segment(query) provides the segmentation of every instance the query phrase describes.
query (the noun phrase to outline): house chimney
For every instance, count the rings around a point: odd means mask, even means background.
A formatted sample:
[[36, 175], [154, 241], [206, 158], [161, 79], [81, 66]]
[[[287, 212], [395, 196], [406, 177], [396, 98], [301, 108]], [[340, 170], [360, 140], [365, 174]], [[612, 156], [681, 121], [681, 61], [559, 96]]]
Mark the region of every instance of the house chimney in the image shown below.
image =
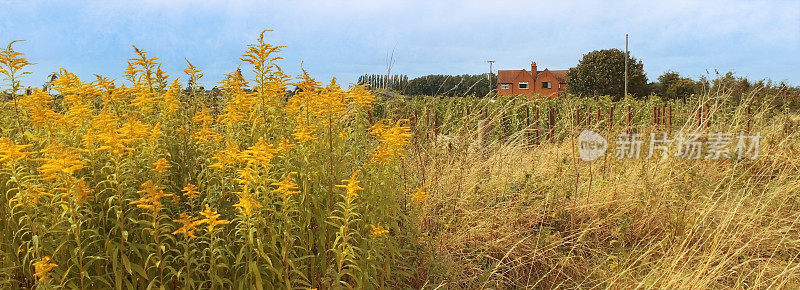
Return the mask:
[[538, 73], [537, 68], [537, 63], [532, 61], [531, 66], [531, 74], [534, 79], [537, 77]]

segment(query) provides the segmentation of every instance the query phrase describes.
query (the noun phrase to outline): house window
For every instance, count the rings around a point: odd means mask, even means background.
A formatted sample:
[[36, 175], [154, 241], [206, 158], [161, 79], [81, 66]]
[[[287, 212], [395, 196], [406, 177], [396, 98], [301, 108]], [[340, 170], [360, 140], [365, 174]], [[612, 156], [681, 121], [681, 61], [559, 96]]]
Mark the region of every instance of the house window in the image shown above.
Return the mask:
[[510, 85], [508, 84], [501, 84], [501, 89], [509, 89]]
[[542, 88], [546, 89], [550, 89], [551, 87], [551, 83], [549, 82], [542, 82]]
[[528, 82], [519, 82], [519, 89], [528, 89]]

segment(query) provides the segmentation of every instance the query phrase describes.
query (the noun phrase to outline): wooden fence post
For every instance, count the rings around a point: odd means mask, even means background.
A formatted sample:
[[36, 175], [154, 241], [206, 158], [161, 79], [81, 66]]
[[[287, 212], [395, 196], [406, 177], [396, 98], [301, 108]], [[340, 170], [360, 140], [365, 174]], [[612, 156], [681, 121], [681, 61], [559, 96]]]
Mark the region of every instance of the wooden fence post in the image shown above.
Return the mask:
[[609, 107], [608, 124], [608, 129], [610, 133], [613, 129], [614, 121], [614, 115], [615, 105], [613, 105]]
[[668, 108], [667, 123], [668, 128], [672, 128], [672, 108], [671, 104], [666, 108]]
[[434, 128], [433, 126], [434, 137], [433, 135], [434, 141], [434, 145], [436, 145], [436, 142], [438, 138], [439, 122], [439, 116], [438, 111], [435, 107], [434, 109], [434, 113], [433, 122]]
[[750, 132], [751, 124], [751, 109], [749, 105], [746, 108], [746, 132], [748, 133]]
[[629, 135], [631, 132], [631, 106], [629, 105], [627, 106], [626, 119], [626, 131]]
[[425, 138], [429, 140], [430, 136], [431, 127], [430, 109], [428, 108], [427, 107], [425, 111], [426, 117], [426, 129]]

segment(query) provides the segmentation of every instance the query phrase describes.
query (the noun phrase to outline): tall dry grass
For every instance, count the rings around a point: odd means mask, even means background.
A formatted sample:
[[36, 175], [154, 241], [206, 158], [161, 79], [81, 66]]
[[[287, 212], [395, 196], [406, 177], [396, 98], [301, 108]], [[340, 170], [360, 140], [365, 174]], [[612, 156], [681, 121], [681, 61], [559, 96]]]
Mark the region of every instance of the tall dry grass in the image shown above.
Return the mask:
[[[718, 109], [711, 114], [730, 113], [728, 121], [699, 126], [688, 118], [683, 125], [668, 129], [639, 125], [632, 130], [643, 133], [669, 131], [671, 137], [678, 132], [737, 132], [744, 130], [746, 106], [754, 106], [752, 132], [762, 134], [760, 156], [755, 160], [686, 160], [673, 156], [667, 159], [647, 158], [646, 139], [641, 160], [617, 160], [614, 155], [616, 135], [625, 129], [619, 126], [613, 131], [597, 128], [609, 141], [607, 156], [587, 164], [576, 156], [574, 139], [581, 128], [571, 127], [564, 138], [555, 142], [530, 145], [525, 142], [526, 131], [520, 131], [503, 141], [480, 140], [481, 123], [451, 135], [439, 144], [417, 143], [406, 164], [428, 185], [429, 198], [418, 221], [427, 258], [420, 269], [417, 283], [432, 288], [655, 288], [673, 289], [746, 288], [800, 288], [800, 145], [797, 130], [800, 126], [798, 114], [755, 105], [747, 102], [731, 107], [721, 107], [726, 98], [724, 91], [702, 97], [702, 102]], [[487, 122], [494, 122], [498, 115], [490, 115]]]

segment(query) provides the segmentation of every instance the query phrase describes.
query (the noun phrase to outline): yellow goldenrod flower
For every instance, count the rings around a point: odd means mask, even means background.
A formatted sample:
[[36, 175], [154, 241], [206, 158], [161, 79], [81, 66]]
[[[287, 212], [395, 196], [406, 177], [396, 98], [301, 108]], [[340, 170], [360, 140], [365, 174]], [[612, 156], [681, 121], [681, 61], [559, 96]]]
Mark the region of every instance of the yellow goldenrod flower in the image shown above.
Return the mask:
[[361, 170], [356, 170], [350, 177], [349, 179], [341, 180], [346, 184], [338, 185], [334, 185], [337, 187], [341, 188], [345, 188], [348, 196], [353, 198], [358, 197], [358, 195], [357, 191], [361, 191], [365, 189], [358, 185], [361, 181], [357, 180], [357, 175], [360, 171]]
[[38, 277], [38, 281], [41, 282], [48, 280], [48, 273], [54, 268], [59, 266], [52, 262], [49, 256], [45, 256], [40, 261], [32, 263], [35, 269], [34, 277]]
[[381, 163], [385, 163], [391, 161], [394, 157], [395, 156], [393, 151], [385, 146], [381, 145], [378, 145], [375, 152], [371, 153], [372, 161], [372, 162]]
[[370, 225], [371, 229], [371, 233], [374, 237], [379, 238], [383, 236], [384, 235], [389, 233], [389, 230], [388, 230], [381, 226]]
[[4, 162], [6, 166], [13, 166], [17, 162], [24, 159], [29, 155], [33, 154], [33, 152], [28, 152], [22, 151], [31, 146], [31, 144], [27, 144], [17, 145], [11, 140], [5, 137], [0, 137], [0, 162]]
[[61, 93], [61, 95], [65, 97], [65, 101], [73, 105], [77, 100], [77, 96], [81, 91], [83, 85], [77, 75], [70, 72], [63, 68], [60, 67], [58, 77], [52, 81], [52, 88], [57, 91]]
[[282, 136], [280, 137], [280, 141], [277, 149], [279, 153], [280, 152], [285, 152], [289, 151], [293, 149], [295, 145], [290, 142], [289, 140]]
[[236, 181], [240, 184], [245, 185], [249, 182], [256, 180], [254, 176], [257, 176], [258, 174], [254, 168], [247, 166], [249, 167], [242, 168], [244, 169], [237, 170], [238, 178], [234, 178], [234, 181]]
[[165, 193], [163, 190], [164, 188], [157, 185], [152, 181], [148, 180], [141, 185], [141, 189], [137, 192], [143, 194], [141, 198], [135, 201], [130, 202], [131, 205], [135, 205], [139, 208], [143, 209], [152, 210], [157, 213], [163, 206], [160, 199], [166, 197], [173, 197], [173, 194]]
[[202, 144], [206, 143], [207, 144], [211, 142], [219, 142], [224, 138], [221, 136], [210, 127], [202, 127], [193, 132], [192, 138], [196, 139], [196, 144]]
[[345, 96], [347, 95], [343, 92], [340, 86], [336, 83], [336, 79], [332, 78], [330, 84], [320, 91], [317, 97], [312, 104], [313, 106], [312, 110], [317, 114], [326, 116], [331, 115], [338, 115], [345, 111], [347, 107]]
[[164, 173], [167, 170], [171, 168], [171, 166], [167, 161], [165, 158], [161, 158], [154, 162], [153, 165], [154, 166], [153, 170], [160, 174]]
[[242, 191], [237, 193], [239, 198], [239, 202], [233, 206], [235, 207], [239, 207], [246, 216], [251, 216], [253, 208], [258, 208], [262, 205], [257, 202], [247, 186], [244, 185]]
[[199, 226], [199, 221], [197, 217], [194, 217], [186, 213], [181, 213], [180, 218], [173, 221], [178, 223], [183, 225], [171, 234], [173, 235], [183, 234], [187, 239], [196, 238], [195, 232], [197, 229], [198, 224]]
[[284, 178], [284, 179], [279, 182], [273, 183], [270, 185], [278, 186], [278, 188], [271, 191], [273, 193], [280, 193], [286, 196], [294, 195], [300, 192], [297, 184], [293, 181], [292, 177], [298, 173], [296, 172], [289, 172]]
[[195, 198], [199, 197], [199, 192], [197, 186], [191, 183], [187, 183], [185, 187], [182, 189], [183, 193], [183, 195], [188, 197], [191, 198]]
[[254, 145], [241, 152], [239, 157], [242, 161], [246, 162], [248, 167], [254, 165], [259, 165], [269, 167], [271, 166], [270, 161], [278, 151], [273, 145], [268, 143], [261, 137]]
[[[129, 151], [133, 151], [133, 148], [127, 147], [123, 142], [123, 138], [113, 131], [107, 131], [103, 132], [97, 133], [96, 138], [100, 140], [104, 144], [96, 149], [101, 151], [105, 150], [109, 150], [114, 154], [118, 154]], [[86, 135], [89, 136], [89, 134]]]
[[131, 105], [135, 107], [140, 111], [148, 114], [152, 112], [155, 108], [157, 100], [154, 93], [144, 86], [136, 85], [131, 88], [131, 93], [136, 97], [131, 101]]
[[195, 114], [192, 118], [192, 123], [194, 124], [206, 126], [212, 124], [214, 121], [214, 119], [206, 108], [202, 108], [202, 109], [195, 113]]
[[[184, 73], [189, 77], [189, 81], [193, 84], [191, 85], [197, 85], [198, 80], [202, 78], [204, 75], [199, 69], [186, 59], [187, 64], [187, 68], [185, 70], [184, 68]], [[177, 82], [177, 78], [175, 82], [176, 84]]]
[[228, 140], [226, 150], [219, 150], [214, 153], [213, 159], [217, 161], [213, 164], [209, 165], [210, 168], [226, 169], [230, 165], [236, 163], [239, 158], [241, 152], [238, 146]]
[[78, 203], [82, 203], [83, 200], [91, 194], [93, 193], [93, 191], [91, 187], [83, 180], [78, 180], [75, 184], [75, 189], [74, 189], [76, 192], [75, 196]]
[[294, 129], [294, 133], [292, 135], [297, 142], [304, 143], [318, 139], [316, 137], [312, 136], [312, 133], [314, 133], [314, 129], [309, 126], [304, 124], [300, 124]]
[[405, 156], [404, 153], [405, 148], [410, 142], [412, 136], [410, 127], [401, 125], [402, 122], [408, 122], [408, 119], [402, 119], [391, 125], [387, 124], [388, 120], [384, 119], [376, 123], [370, 128], [370, 132], [372, 135], [376, 135], [381, 143], [378, 147], [375, 153], [372, 154], [373, 162], [377, 162], [381, 163], [390, 161], [397, 157]]
[[12, 81], [11, 86], [13, 90], [18, 90], [19, 82], [13, 80], [18, 79], [23, 75], [30, 73], [23, 71], [24, 67], [34, 64], [21, 57], [25, 54], [23, 53], [15, 51], [12, 47], [14, 43], [21, 41], [20, 39], [9, 43], [6, 48], [0, 48], [0, 75], [4, 75], [4, 79]]
[[78, 149], [69, 147], [65, 147], [57, 144], [52, 144], [41, 151], [46, 157], [42, 159], [44, 162], [38, 169], [41, 180], [54, 180], [61, 174], [70, 175], [84, 167], [84, 162], [78, 153]]
[[35, 125], [40, 125], [49, 124], [53, 121], [58, 120], [62, 116], [50, 108], [50, 104], [52, 103], [52, 96], [38, 88], [34, 88], [30, 95], [21, 97], [19, 101], [19, 104], [26, 113], [28, 113], [31, 122]]
[[412, 196], [412, 200], [415, 202], [419, 203], [423, 203], [427, 198], [427, 193], [425, 192], [423, 187], [417, 187], [415, 192]]
[[375, 96], [367, 89], [367, 85], [355, 85], [350, 88], [347, 92], [347, 97], [352, 100], [351, 102], [358, 107], [362, 108], [366, 108], [371, 107], [375, 100]]
[[168, 90], [164, 93], [162, 97], [162, 101], [161, 105], [163, 109], [167, 114], [171, 114], [177, 111], [180, 105], [180, 100], [179, 102], [178, 95], [180, 91], [181, 87], [178, 81], [177, 77], [173, 82]]
[[320, 89], [320, 83], [314, 80], [304, 68], [303, 68], [301, 63], [302, 74], [297, 78], [301, 81], [291, 84], [296, 86], [300, 90], [289, 99], [285, 108], [286, 112], [295, 116], [299, 120], [300, 117], [305, 117], [301, 112], [305, 110], [305, 113], [311, 113], [314, 109], [311, 108]]
[[231, 128], [236, 124], [247, 120], [246, 117], [251, 116], [257, 118], [251, 114], [258, 101], [253, 95], [253, 93], [249, 93], [243, 90], [235, 90], [233, 91], [229, 88], [224, 88], [227, 93], [231, 94], [231, 98], [227, 102], [222, 114], [219, 116], [220, 122], [226, 124], [227, 128]]
[[269, 68], [273, 61], [280, 59], [280, 57], [273, 57], [272, 54], [280, 52], [285, 46], [276, 46], [264, 41], [264, 33], [272, 30], [263, 30], [259, 36], [257, 44], [247, 44], [247, 52], [242, 55], [240, 59], [253, 65], [256, 71], [261, 71]]
[[229, 221], [223, 219], [219, 219], [220, 215], [215, 211], [211, 210], [208, 204], [205, 204], [205, 210], [199, 213], [205, 218], [197, 222], [198, 225], [203, 224], [207, 224], [207, 230], [209, 233], [213, 233], [215, 226], [229, 224]]
[[20, 203], [24, 203], [30, 205], [35, 205], [39, 202], [39, 198], [46, 196], [53, 197], [54, 195], [45, 191], [44, 189], [38, 186], [34, 185], [26, 188], [18, 194], [19, 195], [11, 199], [12, 202]]
[[135, 118], [131, 117], [118, 129], [118, 134], [122, 142], [128, 146], [133, 145], [141, 141], [150, 136], [151, 132], [151, 128]]
[[248, 82], [244, 78], [240, 70], [236, 69], [238, 70], [224, 75], [223, 79], [220, 83], [222, 86], [222, 91], [230, 96], [243, 95], [247, 93]]
[[150, 131], [149, 141], [154, 142], [156, 141], [161, 137], [162, 133], [161, 126], [160, 122], [158, 123], [156, 123]]
[[91, 104], [87, 101], [83, 101], [75, 104], [68, 107], [66, 113], [60, 118], [59, 123], [60, 126], [68, 128], [73, 128], [81, 126], [87, 121], [92, 119], [94, 111]]

